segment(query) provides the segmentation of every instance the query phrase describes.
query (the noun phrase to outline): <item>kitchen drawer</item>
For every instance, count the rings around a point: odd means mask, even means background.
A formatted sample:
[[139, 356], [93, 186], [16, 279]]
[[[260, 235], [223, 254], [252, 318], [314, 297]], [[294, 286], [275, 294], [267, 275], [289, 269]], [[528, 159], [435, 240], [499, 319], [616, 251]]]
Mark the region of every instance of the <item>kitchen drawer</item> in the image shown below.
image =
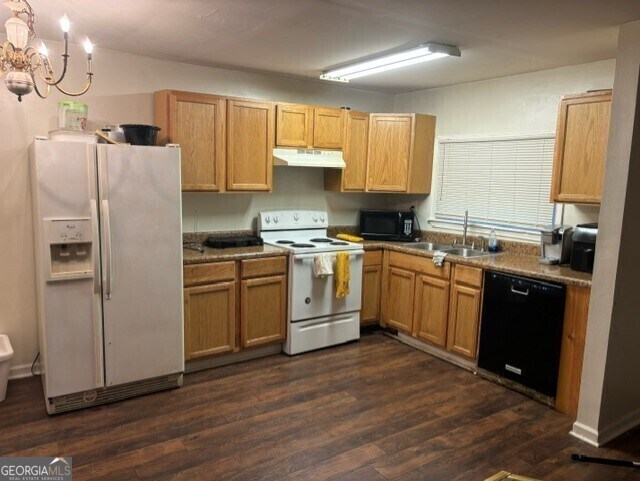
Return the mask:
[[444, 262], [441, 267], [436, 267], [431, 258], [395, 252], [391, 252], [389, 258], [389, 265], [439, 278], [450, 279], [450, 274], [451, 266], [450, 262]]
[[242, 278], [261, 277], [274, 275], [285, 274], [287, 262], [285, 256], [245, 260], [241, 261], [241, 272]]
[[364, 261], [363, 265], [366, 266], [382, 265], [382, 250], [377, 250], [375, 251], [366, 251], [364, 255]]
[[184, 279], [184, 287], [205, 284], [209, 284], [222, 281], [229, 281], [235, 279], [235, 261], [201, 264], [188, 265], [183, 267]]
[[458, 264], [455, 267], [455, 283], [460, 284], [464, 284], [475, 287], [480, 288], [482, 287], [483, 272], [482, 269]]

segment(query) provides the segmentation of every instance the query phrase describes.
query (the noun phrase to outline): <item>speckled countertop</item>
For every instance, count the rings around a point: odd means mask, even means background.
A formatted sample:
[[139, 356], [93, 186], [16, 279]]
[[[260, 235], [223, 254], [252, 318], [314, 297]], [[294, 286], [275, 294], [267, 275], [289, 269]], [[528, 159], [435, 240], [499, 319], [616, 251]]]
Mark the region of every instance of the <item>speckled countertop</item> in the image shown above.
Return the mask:
[[[457, 263], [517, 275], [566, 284], [584, 287], [591, 287], [592, 274], [572, 270], [568, 267], [563, 267], [556, 265], [548, 265], [540, 264], [536, 256], [517, 254], [505, 252], [497, 255], [475, 258], [465, 258], [458, 256], [448, 255], [446, 260]], [[435, 252], [415, 248], [409, 243], [370, 241], [364, 241], [364, 250], [386, 249], [399, 252], [431, 258]]]
[[183, 265], [214, 262], [239, 260], [256, 258], [280, 256], [289, 254], [289, 250], [269, 245], [259, 246], [220, 249], [204, 247], [204, 252], [201, 253], [197, 251], [189, 249], [183, 249]]
[[[556, 265], [546, 265], [538, 263], [539, 247], [534, 244], [500, 241], [507, 251], [497, 255], [477, 258], [465, 258], [451, 255], [447, 256], [447, 260], [456, 263], [554, 282], [590, 288], [592, 275]], [[265, 245], [263, 246], [220, 249], [205, 248], [203, 253], [188, 249], [183, 249], [184, 265], [203, 263], [289, 255], [289, 250], [275, 246]], [[364, 240], [364, 250], [386, 249], [431, 258], [435, 252], [414, 248], [411, 243], [405, 243], [382, 241], [368, 241]], [[236, 232], [185, 234], [183, 241], [200, 243], [210, 235], [225, 237], [232, 235], [249, 235], [253, 231], [236, 231]], [[433, 232], [424, 232], [422, 240], [449, 244], [455, 236]], [[337, 232], [345, 232], [357, 234], [356, 228], [347, 226], [330, 227], [329, 236], [335, 236]]]

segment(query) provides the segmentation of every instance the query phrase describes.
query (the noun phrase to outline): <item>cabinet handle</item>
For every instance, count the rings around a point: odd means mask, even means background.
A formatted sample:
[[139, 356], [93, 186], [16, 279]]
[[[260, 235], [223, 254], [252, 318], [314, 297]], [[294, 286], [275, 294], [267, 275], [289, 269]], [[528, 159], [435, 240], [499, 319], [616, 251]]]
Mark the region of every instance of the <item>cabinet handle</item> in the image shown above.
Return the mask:
[[512, 286], [511, 287], [511, 291], [512, 293], [520, 295], [527, 296], [529, 295], [529, 289], [524, 290], [526, 291], [521, 291]]

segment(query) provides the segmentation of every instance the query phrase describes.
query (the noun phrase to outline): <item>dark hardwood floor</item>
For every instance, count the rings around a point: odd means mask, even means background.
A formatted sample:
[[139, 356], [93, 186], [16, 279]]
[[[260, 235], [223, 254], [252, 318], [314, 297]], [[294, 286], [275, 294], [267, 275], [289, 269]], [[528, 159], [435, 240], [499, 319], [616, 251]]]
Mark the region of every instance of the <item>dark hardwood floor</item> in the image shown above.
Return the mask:
[[640, 480], [640, 470], [571, 462], [571, 452], [636, 460], [640, 459], [640, 430], [634, 430], [599, 451], [568, 436], [572, 420], [522, 396], [377, 333], [366, 335], [358, 342], [291, 358], [281, 355], [188, 375], [182, 388], [94, 408], [48, 417], [45, 410], [39, 378], [10, 382], [7, 400], [0, 405], [0, 454], [7, 455], [73, 456], [73, 480], [332, 480], [337, 481], [482, 480], [501, 470], [550, 481]]

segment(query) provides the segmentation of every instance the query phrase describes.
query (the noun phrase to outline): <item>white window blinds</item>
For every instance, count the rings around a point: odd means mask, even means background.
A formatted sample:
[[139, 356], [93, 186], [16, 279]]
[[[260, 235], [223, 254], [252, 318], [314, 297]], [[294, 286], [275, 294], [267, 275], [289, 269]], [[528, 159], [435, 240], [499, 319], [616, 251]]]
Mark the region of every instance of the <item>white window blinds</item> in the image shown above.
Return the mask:
[[535, 137], [443, 140], [439, 142], [437, 193], [435, 204], [435, 218], [455, 220], [463, 217], [465, 210], [469, 210], [469, 219], [476, 223], [499, 225], [513, 229], [532, 230], [553, 223], [554, 204], [549, 201], [553, 162], [554, 136], [550, 135]]

